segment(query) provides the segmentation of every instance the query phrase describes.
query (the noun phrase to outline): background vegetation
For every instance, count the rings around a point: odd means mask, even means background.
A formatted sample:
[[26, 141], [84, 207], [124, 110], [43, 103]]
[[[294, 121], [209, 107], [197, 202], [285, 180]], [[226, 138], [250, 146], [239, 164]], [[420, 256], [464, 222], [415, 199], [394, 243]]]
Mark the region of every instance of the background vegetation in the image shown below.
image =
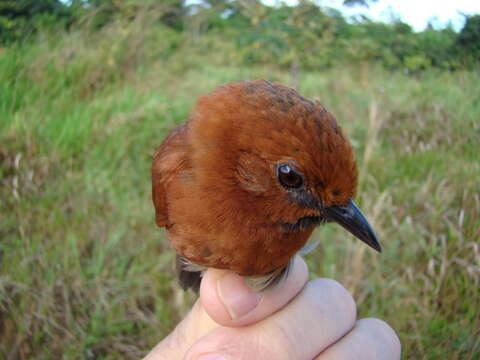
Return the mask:
[[206, 1], [196, 6], [177, 1], [18, 1], [0, 1], [0, 210], [0, 359], [137, 359], [173, 328], [194, 299], [177, 288], [173, 273], [173, 254], [159, 229], [155, 228], [150, 197], [149, 167], [153, 150], [168, 132], [186, 119], [196, 97], [225, 82], [251, 78], [264, 78], [296, 86], [304, 95], [321, 100], [337, 117], [356, 147], [362, 179], [357, 200], [377, 228], [385, 250], [378, 256], [334, 225], [315, 232], [322, 246], [307, 257], [312, 275], [337, 278], [356, 296], [360, 317], [373, 316], [385, 319], [399, 332], [405, 359], [478, 359], [480, 355], [480, 222], [479, 151], [480, 138], [479, 15], [468, 17], [462, 31], [430, 29], [417, 33], [399, 20], [386, 25], [363, 19], [348, 23], [339, 13], [302, 0], [297, 7], [267, 7], [256, 1]]

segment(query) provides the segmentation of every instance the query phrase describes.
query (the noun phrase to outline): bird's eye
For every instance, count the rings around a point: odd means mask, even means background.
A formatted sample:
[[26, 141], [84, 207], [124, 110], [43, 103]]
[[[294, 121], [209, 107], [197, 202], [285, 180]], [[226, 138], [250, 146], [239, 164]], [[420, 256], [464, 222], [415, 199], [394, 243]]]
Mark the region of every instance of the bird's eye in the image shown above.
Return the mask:
[[303, 184], [303, 179], [302, 175], [295, 171], [290, 165], [286, 164], [280, 164], [278, 167], [278, 178], [280, 182], [284, 187], [289, 188], [300, 188]]

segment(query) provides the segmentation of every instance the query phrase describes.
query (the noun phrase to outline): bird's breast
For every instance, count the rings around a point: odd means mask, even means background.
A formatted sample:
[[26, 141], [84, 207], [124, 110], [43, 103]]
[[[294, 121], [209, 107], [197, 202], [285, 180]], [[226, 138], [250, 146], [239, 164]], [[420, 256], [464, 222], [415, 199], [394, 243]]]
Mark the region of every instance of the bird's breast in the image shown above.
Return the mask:
[[280, 223], [262, 228], [256, 228], [252, 231], [225, 232], [214, 234], [208, 234], [197, 232], [175, 225], [167, 229], [167, 235], [172, 245], [178, 253], [193, 263], [207, 267], [230, 270], [242, 276], [254, 276], [267, 274], [277, 269], [285, 267], [293, 256], [304, 246], [312, 232], [313, 228], [301, 229], [297, 231], [287, 231]]

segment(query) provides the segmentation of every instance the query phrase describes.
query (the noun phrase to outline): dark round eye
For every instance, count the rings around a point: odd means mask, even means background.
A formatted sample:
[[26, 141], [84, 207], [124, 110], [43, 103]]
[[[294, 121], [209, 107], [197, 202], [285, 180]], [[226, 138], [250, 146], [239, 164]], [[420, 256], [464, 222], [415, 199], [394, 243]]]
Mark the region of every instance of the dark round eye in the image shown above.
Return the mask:
[[278, 167], [278, 178], [280, 182], [284, 187], [289, 188], [300, 188], [303, 184], [303, 179], [302, 175], [295, 171], [290, 165], [286, 164], [280, 164]]

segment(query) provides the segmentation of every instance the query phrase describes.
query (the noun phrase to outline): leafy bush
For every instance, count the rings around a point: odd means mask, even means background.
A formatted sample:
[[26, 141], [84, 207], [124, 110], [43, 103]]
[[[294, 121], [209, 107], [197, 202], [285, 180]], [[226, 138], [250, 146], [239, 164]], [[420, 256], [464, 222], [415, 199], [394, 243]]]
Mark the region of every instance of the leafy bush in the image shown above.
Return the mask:
[[59, 0], [2, 0], [0, 3], [0, 43], [8, 43], [17, 40], [26, 38], [39, 29], [48, 29], [54, 27], [65, 27], [68, 22], [72, 19], [72, 7], [68, 6]]
[[480, 15], [475, 15], [473, 16], [467, 16], [465, 25], [459, 35], [457, 41], [458, 45], [460, 49], [460, 53], [464, 61], [470, 64], [477, 64], [480, 60]]
[[[228, 56], [222, 56], [230, 61], [234, 58], [236, 63], [248, 65], [273, 63], [297, 73], [301, 69], [321, 69], [344, 63], [376, 61], [389, 69], [400, 68], [415, 72], [433, 67], [453, 70], [463, 66], [472, 67], [480, 60], [480, 15], [466, 17], [466, 23], [459, 35], [450, 28], [437, 30], [431, 27], [419, 33], [413, 32], [412, 28], [398, 19], [389, 24], [375, 22], [362, 17], [353, 23], [348, 23], [339, 11], [321, 7], [311, 1], [301, 1], [295, 6], [267, 6], [258, 1], [247, 2], [241, 1], [212, 0], [190, 4], [182, 0], [155, 1], [151, 0], [80, 0], [68, 2], [57, 0], [18, 0], [0, 2], [0, 42], [7, 43], [28, 37], [38, 31], [67, 28], [73, 31], [87, 27], [90, 31], [99, 31], [105, 26], [112, 23], [130, 23], [146, 17], [155, 21], [148, 21], [150, 31], [159, 26], [167, 27], [182, 35], [186, 41], [185, 46], [197, 46], [201, 43], [218, 51], [222, 48], [228, 49]], [[355, 0], [344, 2], [365, 4], [367, 2]], [[224, 43], [233, 44], [237, 49], [232, 49]]]

